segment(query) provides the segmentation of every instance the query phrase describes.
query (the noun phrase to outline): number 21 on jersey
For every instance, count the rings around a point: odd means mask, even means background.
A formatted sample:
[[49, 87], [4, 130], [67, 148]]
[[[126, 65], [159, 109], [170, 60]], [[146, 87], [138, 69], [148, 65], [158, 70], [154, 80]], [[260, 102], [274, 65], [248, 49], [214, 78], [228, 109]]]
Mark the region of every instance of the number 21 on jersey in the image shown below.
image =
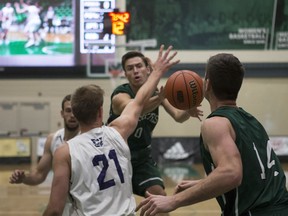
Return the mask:
[[106, 180], [105, 182], [105, 178], [109, 167], [109, 163], [114, 162], [115, 166], [117, 170], [118, 176], [120, 180], [121, 183], [124, 183], [124, 176], [121, 167], [119, 163], [115, 149], [109, 150], [108, 157], [104, 154], [97, 155], [93, 158], [92, 162], [94, 166], [98, 166], [101, 164], [98, 162], [102, 162], [102, 169], [97, 178], [100, 190], [102, 190], [106, 189], [115, 185], [115, 183], [114, 179]]

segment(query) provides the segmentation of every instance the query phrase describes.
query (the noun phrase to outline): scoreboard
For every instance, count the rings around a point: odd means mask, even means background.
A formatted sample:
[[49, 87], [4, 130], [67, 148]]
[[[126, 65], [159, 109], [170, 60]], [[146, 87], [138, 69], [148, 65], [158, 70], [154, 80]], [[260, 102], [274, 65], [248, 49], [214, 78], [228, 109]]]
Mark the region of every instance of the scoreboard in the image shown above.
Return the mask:
[[98, 53], [115, 53], [115, 46], [111, 46], [110, 44], [115, 44], [116, 40], [115, 36], [112, 32], [106, 29], [111, 28], [111, 21], [107, 20], [107, 14], [114, 11], [116, 7], [115, 0], [80, 0], [80, 51], [82, 54], [87, 52]]

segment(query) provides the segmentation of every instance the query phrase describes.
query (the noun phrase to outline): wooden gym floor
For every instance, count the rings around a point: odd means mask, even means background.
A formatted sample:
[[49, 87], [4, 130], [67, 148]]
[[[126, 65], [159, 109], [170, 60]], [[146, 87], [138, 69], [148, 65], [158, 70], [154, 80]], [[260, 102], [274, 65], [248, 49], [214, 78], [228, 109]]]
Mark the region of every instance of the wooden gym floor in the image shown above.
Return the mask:
[[[30, 164], [14, 165], [6, 165], [0, 164], [0, 216], [40, 216], [44, 210], [47, 204], [49, 198], [51, 181], [52, 181], [52, 171], [48, 176], [45, 182], [40, 185], [36, 186], [29, 186], [21, 184], [13, 185], [9, 184], [9, 177], [14, 169], [19, 169], [30, 170]], [[214, 199], [194, 205], [180, 208], [170, 214], [170, 216], [215, 216], [219, 216], [220, 213], [218, 205]], [[168, 195], [172, 194], [176, 184], [175, 179], [173, 181], [173, 173], [169, 175], [164, 177], [166, 189]], [[203, 177], [204, 173], [201, 164], [194, 164], [192, 169], [199, 173], [199, 177]], [[288, 164], [283, 164], [287, 178], [288, 176]], [[136, 196], [137, 204], [143, 198]], [[175, 177], [179, 177], [179, 173], [175, 173]], [[288, 181], [287, 184], [288, 187]]]

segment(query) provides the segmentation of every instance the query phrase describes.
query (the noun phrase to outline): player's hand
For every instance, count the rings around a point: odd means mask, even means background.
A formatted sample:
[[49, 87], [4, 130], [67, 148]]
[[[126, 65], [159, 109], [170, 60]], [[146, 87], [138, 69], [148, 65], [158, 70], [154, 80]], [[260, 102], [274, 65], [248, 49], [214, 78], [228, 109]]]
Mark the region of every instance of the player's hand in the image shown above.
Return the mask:
[[198, 183], [200, 181], [198, 180], [184, 180], [182, 181], [178, 184], [176, 186], [174, 192], [174, 194], [176, 194], [187, 189], [188, 188], [192, 187]]
[[156, 61], [153, 65], [153, 71], [157, 71], [163, 74], [163, 73], [167, 72], [169, 68], [170, 68], [174, 65], [178, 64], [180, 61], [181, 60], [172, 61], [170, 60], [174, 60], [173, 59], [177, 54], [177, 52], [173, 52], [171, 55], [170, 53], [173, 48], [172, 46], [169, 46], [167, 50], [166, 50], [164, 54], [163, 55], [164, 49], [164, 45], [161, 45], [159, 52], [158, 57]]
[[165, 98], [165, 93], [164, 88], [162, 85], [159, 90], [157, 87], [156, 94], [158, 95], [159, 99], [161, 102], [162, 104], [162, 102]]
[[24, 183], [23, 182], [24, 177], [25, 179], [25, 172], [22, 170], [15, 170], [12, 174], [10, 178], [9, 179], [9, 183], [14, 184]]
[[198, 108], [202, 105], [199, 106], [185, 111], [192, 117], [198, 118], [200, 122], [201, 121], [202, 121], [201, 117], [203, 117], [203, 111]]
[[141, 208], [140, 216], [154, 216], [158, 214], [159, 213], [166, 213], [175, 210], [173, 202], [174, 198], [171, 196], [165, 196], [157, 195], [153, 195], [148, 192], [146, 192], [147, 198], [140, 202], [138, 206], [136, 207], [136, 211], [140, 210]]

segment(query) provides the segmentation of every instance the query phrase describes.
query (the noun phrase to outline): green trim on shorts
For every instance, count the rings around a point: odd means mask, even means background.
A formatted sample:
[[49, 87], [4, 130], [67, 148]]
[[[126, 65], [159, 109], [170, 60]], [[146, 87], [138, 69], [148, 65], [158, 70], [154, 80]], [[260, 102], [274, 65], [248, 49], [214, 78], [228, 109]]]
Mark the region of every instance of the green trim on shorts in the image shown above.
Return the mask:
[[148, 158], [146, 158], [146, 160], [142, 162], [144, 163], [138, 164], [133, 166], [133, 162], [132, 161], [133, 173], [132, 179], [133, 193], [135, 194], [144, 197], [146, 189], [152, 186], [157, 185], [161, 186], [164, 190], [164, 185], [162, 177], [161, 179], [161, 174], [157, 166], [156, 162], [150, 157]]

